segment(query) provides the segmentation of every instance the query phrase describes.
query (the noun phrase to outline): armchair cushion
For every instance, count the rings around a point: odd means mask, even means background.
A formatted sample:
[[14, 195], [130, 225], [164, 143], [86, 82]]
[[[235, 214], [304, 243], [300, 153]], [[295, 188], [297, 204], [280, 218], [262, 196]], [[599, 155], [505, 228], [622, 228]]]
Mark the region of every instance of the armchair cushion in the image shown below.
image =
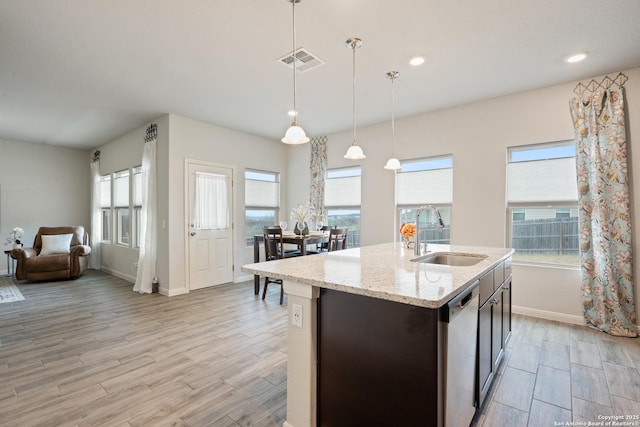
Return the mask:
[[40, 252], [39, 256], [58, 254], [70, 254], [70, 245], [73, 234], [60, 234], [58, 235], [42, 235], [42, 248]]

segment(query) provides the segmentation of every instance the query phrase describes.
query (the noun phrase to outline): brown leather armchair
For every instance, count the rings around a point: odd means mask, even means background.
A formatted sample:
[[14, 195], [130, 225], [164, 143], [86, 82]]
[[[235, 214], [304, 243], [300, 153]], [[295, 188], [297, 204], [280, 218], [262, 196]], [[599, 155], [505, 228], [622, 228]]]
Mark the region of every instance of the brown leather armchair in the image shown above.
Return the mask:
[[[17, 260], [16, 273], [16, 279], [21, 280], [40, 281], [75, 278], [80, 276], [86, 270], [91, 249], [88, 245], [88, 235], [85, 231], [83, 226], [66, 226], [64, 227], [40, 227], [32, 248], [18, 248], [12, 250], [11, 256]], [[43, 253], [43, 236], [63, 235], [71, 234], [70, 243], [68, 253], [53, 253], [49, 254]], [[47, 242], [51, 239], [45, 236]]]

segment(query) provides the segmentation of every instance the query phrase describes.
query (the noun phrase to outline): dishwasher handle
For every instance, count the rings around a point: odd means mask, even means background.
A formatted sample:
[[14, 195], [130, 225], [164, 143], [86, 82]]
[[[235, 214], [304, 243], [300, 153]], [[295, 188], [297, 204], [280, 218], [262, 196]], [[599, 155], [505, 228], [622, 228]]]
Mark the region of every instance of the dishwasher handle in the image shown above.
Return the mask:
[[440, 319], [443, 322], [450, 323], [456, 315], [474, 301], [474, 297], [477, 297], [478, 293], [478, 288], [480, 281], [477, 280], [442, 307]]

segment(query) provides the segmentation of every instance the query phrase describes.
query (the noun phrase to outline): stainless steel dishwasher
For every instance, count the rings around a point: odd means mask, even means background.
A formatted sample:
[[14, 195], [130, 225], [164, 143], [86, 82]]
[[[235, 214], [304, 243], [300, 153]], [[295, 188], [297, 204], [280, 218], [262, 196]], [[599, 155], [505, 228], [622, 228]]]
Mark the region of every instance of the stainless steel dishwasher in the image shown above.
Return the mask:
[[475, 401], [475, 389], [478, 315], [479, 293], [478, 280], [442, 307], [440, 314], [440, 324], [443, 353], [442, 357], [444, 378], [443, 377], [444, 399], [444, 425], [448, 427], [468, 427], [473, 419], [476, 410]]

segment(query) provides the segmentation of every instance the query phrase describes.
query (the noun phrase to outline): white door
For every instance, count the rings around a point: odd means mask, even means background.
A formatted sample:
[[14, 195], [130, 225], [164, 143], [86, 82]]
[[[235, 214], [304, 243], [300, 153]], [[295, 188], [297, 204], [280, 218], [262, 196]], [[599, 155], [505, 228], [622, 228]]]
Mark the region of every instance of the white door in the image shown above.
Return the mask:
[[189, 289], [193, 290], [231, 282], [233, 278], [232, 203], [232, 183], [233, 169], [225, 167], [192, 162], [188, 162], [188, 184], [189, 188], [188, 213], [188, 237]]

